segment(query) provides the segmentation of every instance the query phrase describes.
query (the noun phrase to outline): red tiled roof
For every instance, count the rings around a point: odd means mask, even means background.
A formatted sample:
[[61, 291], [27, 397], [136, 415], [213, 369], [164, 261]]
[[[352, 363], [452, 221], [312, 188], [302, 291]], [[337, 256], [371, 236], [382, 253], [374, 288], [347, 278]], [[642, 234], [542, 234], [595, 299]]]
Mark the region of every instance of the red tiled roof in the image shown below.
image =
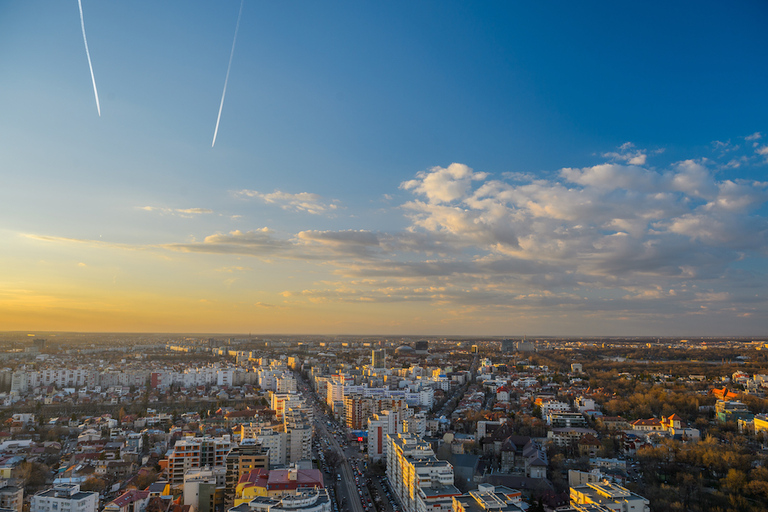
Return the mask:
[[630, 423], [634, 426], [661, 426], [661, 423], [659, 419], [654, 418], [650, 418], [648, 419], [639, 419], [632, 422]]
[[146, 499], [149, 495], [149, 491], [141, 491], [133, 489], [126, 492], [111, 502], [121, 508], [126, 506], [139, 500]]
[[[267, 489], [295, 489], [299, 487], [323, 487], [323, 479], [321, 471], [316, 469], [308, 469], [304, 470], [300, 469], [298, 470], [273, 470], [269, 472], [267, 484]], [[291, 479], [291, 474], [295, 474], [295, 479]]]

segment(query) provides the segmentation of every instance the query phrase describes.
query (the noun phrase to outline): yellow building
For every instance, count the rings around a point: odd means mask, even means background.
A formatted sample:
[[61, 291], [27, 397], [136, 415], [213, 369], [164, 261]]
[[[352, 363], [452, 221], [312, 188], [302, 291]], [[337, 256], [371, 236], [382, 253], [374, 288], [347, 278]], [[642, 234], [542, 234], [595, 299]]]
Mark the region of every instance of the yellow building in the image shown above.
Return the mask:
[[649, 501], [648, 500], [618, 485], [610, 483], [606, 481], [602, 481], [578, 486], [570, 488], [570, 497], [572, 505], [588, 505], [593, 504], [600, 505], [619, 512], [650, 512]]
[[257, 468], [245, 474], [241, 477], [235, 490], [235, 506], [248, 502], [258, 497], [278, 497], [290, 495], [296, 495], [311, 489], [324, 488], [322, 473], [316, 469], [303, 470], [294, 468], [286, 470], [269, 470], [261, 468]]
[[768, 415], [762, 414], [757, 414], [753, 419], [754, 425], [754, 429], [756, 435], [762, 432], [768, 432]]

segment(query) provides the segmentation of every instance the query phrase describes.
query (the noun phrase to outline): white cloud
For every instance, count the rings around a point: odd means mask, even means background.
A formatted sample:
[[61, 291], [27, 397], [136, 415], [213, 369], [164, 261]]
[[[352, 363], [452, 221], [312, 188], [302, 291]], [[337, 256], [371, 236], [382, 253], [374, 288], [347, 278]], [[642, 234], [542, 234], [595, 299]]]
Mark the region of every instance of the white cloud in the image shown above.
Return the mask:
[[179, 209], [163, 207], [144, 206], [139, 208], [139, 209], [150, 212], [158, 212], [162, 214], [178, 216], [186, 218], [192, 218], [197, 215], [208, 214], [214, 213], [213, 210], [206, 208], [191, 208]]
[[260, 229], [244, 232], [237, 230], [224, 234], [216, 234], [207, 236], [202, 243], [185, 243], [167, 244], [163, 246], [167, 249], [182, 252], [189, 252], [223, 254], [236, 254], [269, 257], [282, 253], [288, 253], [294, 245], [290, 241], [276, 237], [270, 228], [265, 227]]
[[754, 141], [759, 140], [763, 137], [762, 136], [761, 132], [756, 132], [744, 138], [748, 141]]
[[464, 196], [469, 191], [472, 181], [485, 179], [487, 173], [475, 172], [465, 164], [453, 163], [446, 168], [435, 167], [427, 171], [423, 171], [417, 174], [416, 179], [401, 183], [400, 188], [407, 190], [412, 190], [418, 194], [426, 196], [429, 202], [435, 204], [454, 201]]
[[253, 190], [246, 189], [235, 192], [236, 197], [253, 198], [258, 199], [268, 204], [272, 204], [277, 205], [286, 210], [290, 210], [300, 212], [304, 212], [317, 215], [330, 213], [339, 208], [337, 200], [327, 201], [317, 194], [307, 192], [293, 193], [289, 193], [276, 190], [271, 193], [263, 193]]
[[693, 197], [710, 199], [717, 194], [717, 186], [710, 170], [706, 168], [702, 161], [690, 160], [686, 160], [676, 164], [674, 171], [671, 174], [673, 189]]
[[643, 150], [636, 149], [634, 145], [630, 142], [626, 142], [619, 147], [617, 152], [604, 153], [603, 157], [626, 162], [631, 165], [646, 165], [647, 153]]
[[636, 192], [646, 192], [658, 190], [662, 179], [658, 173], [633, 165], [602, 164], [592, 167], [581, 169], [564, 168], [560, 171], [561, 175], [569, 181], [582, 185], [603, 189], [613, 190], [618, 189], [630, 190]]

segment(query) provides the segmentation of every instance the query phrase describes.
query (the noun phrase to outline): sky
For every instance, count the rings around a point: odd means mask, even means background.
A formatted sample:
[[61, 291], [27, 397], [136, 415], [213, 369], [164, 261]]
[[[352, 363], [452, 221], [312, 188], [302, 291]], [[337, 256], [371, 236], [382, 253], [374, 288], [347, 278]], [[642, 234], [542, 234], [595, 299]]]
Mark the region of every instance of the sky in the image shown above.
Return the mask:
[[768, 30], [767, 2], [469, 2], [447, 1], [329, 2], [244, 0], [233, 51], [240, 1], [81, 0], [92, 78], [76, 0], [6, 0], [0, 10], [0, 330], [152, 332], [466, 335], [757, 336], [768, 335]]

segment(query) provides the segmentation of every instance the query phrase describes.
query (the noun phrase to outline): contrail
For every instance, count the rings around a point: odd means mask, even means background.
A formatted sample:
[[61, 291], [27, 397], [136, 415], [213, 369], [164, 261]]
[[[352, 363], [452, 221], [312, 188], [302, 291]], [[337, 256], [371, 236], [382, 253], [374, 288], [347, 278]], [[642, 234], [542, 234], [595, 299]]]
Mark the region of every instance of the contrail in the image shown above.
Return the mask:
[[82, 5], [81, 0], [78, 0], [79, 10], [80, 14], [80, 18], [86, 53], [90, 70], [93, 86], [98, 114], [100, 117], [100, 107], [97, 89], [90, 55], [87, 41], [85, 28], [84, 23]]
[[241, 0], [241, 3], [236, 25], [227, 71], [219, 110], [212, 142], [212, 147], [214, 147], [216, 140], [218, 130], [225, 96], [235, 47], [240, 22], [243, 8], [244, 0]]

